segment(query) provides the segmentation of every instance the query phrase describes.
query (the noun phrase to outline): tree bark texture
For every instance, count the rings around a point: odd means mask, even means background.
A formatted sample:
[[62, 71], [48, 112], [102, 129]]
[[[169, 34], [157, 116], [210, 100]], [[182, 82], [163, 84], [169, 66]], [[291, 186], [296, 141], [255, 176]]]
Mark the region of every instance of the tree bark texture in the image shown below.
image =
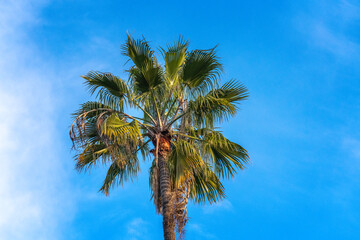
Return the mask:
[[167, 139], [162, 137], [160, 140], [159, 149], [158, 162], [160, 181], [160, 191], [162, 203], [163, 224], [164, 238], [166, 240], [175, 240], [175, 227], [174, 210], [173, 206], [174, 202], [173, 192], [172, 192], [168, 166], [167, 165], [167, 158], [169, 155], [171, 150], [170, 147], [170, 141]]

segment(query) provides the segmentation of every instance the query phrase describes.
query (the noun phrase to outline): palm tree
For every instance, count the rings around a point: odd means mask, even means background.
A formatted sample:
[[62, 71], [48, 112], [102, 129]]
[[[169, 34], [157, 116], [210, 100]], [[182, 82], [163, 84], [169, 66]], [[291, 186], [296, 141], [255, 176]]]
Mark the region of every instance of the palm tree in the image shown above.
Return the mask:
[[[76, 157], [76, 170], [87, 170], [100, 163], [110, 165], [100, 191], [108, 195], [110, 188], [135, 177], [139, 171], [139, 156], [152, 160], [149, 179], [152, 196], [157, 212], [163, 216], [164, 240], [174, 240], [176, 228], [180, 238], [184, 238], [184, 227], [187, 221], [187, 206], [188, 200], [198, 203], [215, 203], [225, 197], [224, 188], [220, 179], [231, 177], [249, 161], [247, 151], [239, 145], [225, 138], [216, 125], [235, 115], [240, 102], [248, 97], [248, 91], [243, 85], [233, 80], [220, 85], [220, 78], [222, 67], [214, 49], [206, 50], [188, 50], [189, 42], [180, 37], [176, 43], [159, 50], [165, 64], [161, 65], [146, 39], [134, 39], [129, 34], [122, 50], [132, 63], [128, 70], [130, 80], [126, 81], [109, 73], [91, 71], [83, 77], [91, 94], [96, 96], [96, 101], [90, 101], [82, 104], [79, 110], [74, 113], [75, 120], [70, 131], [70, 136], [78, 153]], [[129, 109], [135, 109], [134, 114], [129, 114]]]

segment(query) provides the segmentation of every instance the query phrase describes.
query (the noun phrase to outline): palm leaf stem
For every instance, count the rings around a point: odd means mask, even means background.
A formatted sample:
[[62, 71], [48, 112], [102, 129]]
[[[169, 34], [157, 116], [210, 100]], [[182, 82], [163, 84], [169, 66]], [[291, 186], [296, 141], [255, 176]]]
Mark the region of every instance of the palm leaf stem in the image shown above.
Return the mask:
[[162, 121], [158, 107], [155, 97], [153, 93], [153, 91], [151, 91], [151, 94], [153, 98], [155, 108], [157, 113], [158, 121], [160, 128], [162, 127]]
[[[165, 120], [165, 125], [168, 117], [168, 116], [170, 113], [175, 104], [178, 99], [176, 97], [170, 107], [169, 109], [168, 107], [168, 110], [165, 114], [164, 118]], [[165, 110], [165, 107], [164, 108]]]
[[140, 108], [143, 112], [144, 113], [150, 118], [155, 125], [157, 125], [157, 121], [144, 109], [138, 104], [135, 102], [134, 103], [138, 108], [139, 106], [139, 110]]
[[181, 118], [189, 112], [184, 112], [186, 113], [183, 113], [176, 117], [176, 114], [173, 119], [167, 126], [168, 128], [175, 122]]

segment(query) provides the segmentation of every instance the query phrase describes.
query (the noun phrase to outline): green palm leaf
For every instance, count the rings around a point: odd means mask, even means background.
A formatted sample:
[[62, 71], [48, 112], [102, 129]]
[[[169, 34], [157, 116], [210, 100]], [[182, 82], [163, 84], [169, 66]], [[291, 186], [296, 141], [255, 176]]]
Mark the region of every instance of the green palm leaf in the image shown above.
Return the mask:
[[140, 131], [139, 125], [138, 125], [136, 120], [129, 122], [125, 121], [125, 117], [120, 118], [119, 114], [113, 113], [104, 120], [100, 121], [100, 125], [99, 127], [101, 135], [106, 137], [114, 141], [118, 144], [131, 144], [138, 145], [142, 140], [142, 135]]
[[167, 46], [167, 50], [162, 49], [163, 56], [165, 61], [165, 66], [167, 78], [171, 80], [171, 81], [176, 80], [181, 68], [185, 62], [187, 53], [187, 49], [190, 42], [186, 41], [180, 36], [178, 41], [175, 44]]
[[150, 47], [147, 41], [143, 39], [138, 39], [136, 40], [128, 34], [128, 38], [126, 42], [123, 47], [123, 54], [128, 57], [135, 64], [129, 70], [131, 82], [135, 90], [142, 94], [147, 92], [154, 88], [163, 82], [163, 78], [162, 69], [158, 64], [153, 52]]
[[96, 97], [98, 98], [100, 102], [113, 108], [116, 108], [122, 111], [125, 103], [125, 96], [128, 92], [128, 88], [126, 83], [120, 78], [115, 76], [110, 73], [104, 73], [94, 71], [96, 72], [90, 72], [86, 75], [82, 76], [86, 81], [85, 83], [89, 90], [92, 95], [96, 93]]
[[243, 169], [248, 162], [249, 158], [247, 151], [239, 145], [225, 138], [220, 132], [216, 131], [212, 131], [211, 133], [205, 135], [201, 143], [202, 151], [201, 151], [208, 161], [214, 168], [214, 172], [220, 177], [224, 178], [229, 176], [233, 177], [237, 169]]
[[191, 182], [190, 187], [191, 185], [190, 198], [191, 200], [197, 203], [205, 203], [207, 200], [211, 204], [217, 202], [225, 197], [224, 188], [219, 178], [214, 173], [209, 166], [204, 165], [202, 168], [194, 169], [192, 175], [190, 182]]
[[135, 159], [128, 160], [124, 159], [120, 159], [113, 162], [110, 166], [107, 172], [103, 185], [99, 190], [107, 195], [109, 194], [109, 190], [116, 185], [123, 184], [125, 181], [132, 180], [136, 177], [139, 170], [139, 165], [137, 159], [133, 158]]
[[161, 67], [152, 65], [152, 63], [147, 63], [141, 68], [134, 67], [130, 69], [129, 74], [130, 72], [130, 76], [131, 82], [135, 90], [140, 94], [142, 94], [148, 92], [153, 89], [160, 84], [163, 83], [163, 75]]
[[246, 88], [241, 84], [234, 81], [229, 81], [219, 88], [212, 90], [204, 96], [200, 95], [195, 100], [190, 102], [188, 110], [196, 125], [213, 127], [214, 123], [218, 123], [231, 117], [235, 115], [238, 109], [238, 105], [242, 100], [246, 100], [248, 96], [248, 92]]
[[222, 70], [222, 65], [219, 61], [219, 59], [216, 55], [215, 48], [208, 50], [195, 50], [190, 52], [187, 57], [184, 65], [182, 71], [182, 83], [188, 88], [196, 93], [204, 93], [210, 89], [216, 86]]

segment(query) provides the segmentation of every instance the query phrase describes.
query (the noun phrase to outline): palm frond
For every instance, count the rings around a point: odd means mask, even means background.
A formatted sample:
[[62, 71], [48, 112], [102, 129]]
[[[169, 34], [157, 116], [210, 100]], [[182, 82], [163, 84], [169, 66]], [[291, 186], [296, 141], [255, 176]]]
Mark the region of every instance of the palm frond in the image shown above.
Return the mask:
[[208, 50], [195, 50], [190, 52], [186, 58], [185, 63], [182, 70], [182, 83], [188, 88], [192, 91], [196, 93], [201, 93], [203, 94], [207, 91], [216, 86], [219, 77], [222, 70], [222, 65], [219, 61], [219, 59], [216, 55], [215, 48]]
[[171, 171], [174, 181], [174, 186], [178, 186], [185, 180], [187, 172], [191, 172], [194, 169], [201, 167], [204, 163], [198, 150], [194, 144], [188, 141], [181, 139], [177, 139], [177, 141], [172, 142], [172, 150], [168, 160], [170, 165]]
[[137, 93], [142, 94], [146, 93], [153, 89], [157, 86], [163, 82], [163, 77], [162, 68], [159, 66], [155, 66], [150, 62], [145, 64], [142, 68], [133, 67], [129, 70], [130, 78], [132, 84]]
[[162, 49], [163, 56], [165, 61], [165, 66], [166, 72], [168, 79], [172, 82], [176, 79], [178, 74], [181, 69], [182, 66], [185, 62], [187, 50], [189, 43], [190, 42], [185, 40], [180, 36], [177, 42], [176, 42], [172, 45], [168, 45], [166, 50]]
[[216, 131], [212, 131], [212, 132], [203, 136], [203, 140], [201, 143], [201, 152], [213, 167], [215, 173], [220, 177], [233, 177], [235, 174], [237, 169], [244, 169], [245, 165], [249, 162], [249, 157], [247, 151], [242, 147], [240, 145], [233, 142], [224, 137], [220, 132]]
[[220, 180], [212, 170], [210, 166], [206, 165], [203, 165], [202, 168], [198, 168], [193, 170], [190, 180], [190, 187], [191, 189], [190, 194], [190, 198], [193, 202], [198, 203], [205, 203], [207, 200], [211, 204], [217, 202], [225, 197], [224, 188]]
[[124, 159], [120, 158], [114, 161], [110, 166], [107, 172], [103, 185], [99, 190], [107, 195], [109, 194], [109, 190], [116, 185], [123, 184], [125, 181], [132, 180], [136, 177], [138, 172], [139, 172], [139, 166], [137, 158], [128, 158], [128, 155], [126, 159]]
[[247, 99], [248, 95], [247, 89], [241, 84], [234, 81], [229, 81], [221, 87], [217, 89], [212, 90], [204, 96], [200, 95], [195, 100], [190, 102], [188, 107], [189, 113], [192, 117], [196, 125], [213, 127], [213, 123], [218, 123], [224, 120], [226, 120], [230, 117], [235, 115], [238, 109], [238, 104], [243, 100]]
[[81, 76], [86, 80], [85, 83], [89, 90], [92, 95], [96, 93], [96, 97], [98, 98], [100, 102], [113, 108], [123, 111], [125, 102], [125, 96], [128, 92], [128, 87], [126, 83], [120, 78], [109, 73], [104, 73], [96, 71], [90, 71], [87, 75]]
[[80, 108], [75, 112], [74, 111], [73, 115], [75, 119], [71, 127], [70, 132], [70, 137], [73, 143], [73, 148], [83, 148], [88, 147], [88, 145], [100, 140], [100, 137], [98, 133], [97, 124], [98, 117], [101, 116], [108, 115], [115, 111], [107, 105], [102, 104], [98, 102], [87, 102], [82, 104]]
[[72, 116], [76, 118], [77, 117], [83, 114], [86, 114], [86, 118], [88, 119], [96, 116], [100, 113], [104, 111], [115, 111], [115, 110], [111, 108], [111, 107], [100, 102], [93, 101], [89, 101], [80, 105], [80, 108], [73, 113], [72, 112]]
[[151, 48], [148, 43], [144, 38], [142, 39], [135, 39], [128, 34], [127, 35], [127, 39], [126, 43], [122, 46], [122, 51], [123, 55], [129, 57], [137, 68], [141, 69], [147, 65], [150, 64], [150, 65], [154, 65], [155, 58], [154, 56], [154, 52]]
[[113, 113], [102, 121], [98, 121], [98, 128], [100, 132], [100, 135], [110, 139], [114, 141], [119, 144], [131, 144], [138, 145], [142, 140], [142, 135], [138, 123], [134, 120], [130, 122], [127, 122], [125, 117], [120, 117], [118, 113]]
[[111, 155], [109, 153], [109, 148], [111, 147], [99, 142], [91, 144], [88, 144], [83, 151], [79, 154], [75, 156], [76, 163], [75, 167], [79, 172], [82, 171], [87, 171], [96, 165], [99, 161], [103, 164], [106, 164], [110, 159]]
[[123, 54], [131, 59], [134, 64], [129, 71], [130, 75], [130, 79], [135, 91], [140, 94], [143, 94], [150, 91], [163, 82], [162, 67], [158, 64], [153, 51], [150, 47], [148, 43], [145, 39], [133, 39], [128, 33], [127, 37], [127, 41], [123, 47]]

